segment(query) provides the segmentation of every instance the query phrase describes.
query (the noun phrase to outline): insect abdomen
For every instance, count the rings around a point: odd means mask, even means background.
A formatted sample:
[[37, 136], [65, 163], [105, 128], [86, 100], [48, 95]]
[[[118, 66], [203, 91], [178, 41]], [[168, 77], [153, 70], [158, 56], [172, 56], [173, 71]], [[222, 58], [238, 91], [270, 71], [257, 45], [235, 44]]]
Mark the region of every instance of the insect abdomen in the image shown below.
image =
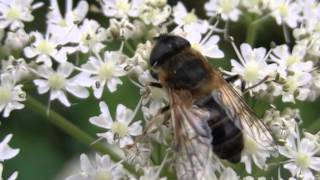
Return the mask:
[[243, 138], [241, 130], [226, 116], [222, 117], [219, 117], [219, 119], [210, 119], [209, 122], [209, 127], [210, 125], [212, 131], [211, 132], [213, 138], [212, 142], [213, 150], [216, 154], [218, 156], [223, 159], [225, 159], [233, 163], [238, 163], [241, 159], [241, 153], [243, 149], [244, 145], [243, 142]]
[[197, 105], [208, 109], [210, 113], [210, 117], [208, 121], [208, 124], [211, 129], [212, 141], [213, 150], [218, 157], [228, 160], [229, 162], [236, 163], [241, 160], [241, 153], [244, 147], [243, 136], [242, 132], [238, 125], [235, 124], [236, 121], [231, 120], [227, 115], [224, 109], [217, 103], [215, 101], [210, 95], [197, 102]]

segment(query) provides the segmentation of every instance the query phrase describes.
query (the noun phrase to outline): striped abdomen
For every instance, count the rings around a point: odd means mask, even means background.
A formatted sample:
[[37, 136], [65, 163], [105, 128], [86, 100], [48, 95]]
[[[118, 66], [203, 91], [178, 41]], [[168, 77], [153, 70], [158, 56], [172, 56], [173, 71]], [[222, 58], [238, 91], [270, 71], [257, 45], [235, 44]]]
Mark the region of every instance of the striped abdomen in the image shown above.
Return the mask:
[[213, 151], [214, 151], [216, 155], [222, 159], [226, 159], [230, 162], [235, 163], [239, 162], [241, 159], [241, 153], [244, 147], [243, 136], [239, 124], [235, 124], [236, 121], [231, 120], [227, 115], [224, 109], [217, 103], [216, 103], [212, 97], [203, 99], [197, 103], [200, 107], [207, 108], [210, 113], [210, 119], [208, 120], [208, 124], [211, 129]]

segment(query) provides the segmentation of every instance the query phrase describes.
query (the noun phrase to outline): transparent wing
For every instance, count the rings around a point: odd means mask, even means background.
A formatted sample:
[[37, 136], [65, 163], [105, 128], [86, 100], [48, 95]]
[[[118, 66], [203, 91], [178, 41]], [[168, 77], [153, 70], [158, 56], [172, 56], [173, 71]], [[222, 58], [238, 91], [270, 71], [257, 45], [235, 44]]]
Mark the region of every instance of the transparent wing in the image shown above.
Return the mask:
[[176, 163], [175, 166], [177, 178], [181, 180], [189, 180], [216, 179], [214, 174], [217, 161], [214, 160], [213, 155], [211, 148], [211, 142], [212, 140], [210, 127], [209, 129], [207, 122], [210, 113], [195, 106], [192, 106], [190, 97], [186, 91], [182, 92], [174, 92], [170, 92], [171, 114], [172, 121], [175, 134], [175, 149], [176, 155], [175, 159]]
[[225, 81], [222, 86], [216, 91], [212, 92], [213, 97], [217, 103], [225, 109], [227, 113], [230, 118], [235, 121], [240, 121], [240, 123], [234, 123], [237, 124], [241, 124], [242, 128], [244, 133], [255, 140], [259, 144], [271, 150], [275, 150], [276, 148], [275, 142], [273, 137], [268, 127], [263, 123], [261, 119], [256, 116], [256, 115], [237, 92]]

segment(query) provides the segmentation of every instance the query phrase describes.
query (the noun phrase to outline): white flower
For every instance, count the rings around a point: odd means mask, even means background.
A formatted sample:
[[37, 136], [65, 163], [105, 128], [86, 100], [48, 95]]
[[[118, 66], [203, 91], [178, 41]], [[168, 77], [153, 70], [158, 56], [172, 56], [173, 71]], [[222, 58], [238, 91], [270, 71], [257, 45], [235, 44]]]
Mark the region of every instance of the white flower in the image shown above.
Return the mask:
[[208, 30], [209, 24], [208, 22], [204, 20], [200, 20], [196, 15], [194, 11], [188, 12], [185, 6], [180, 2], [179, 1], [175, 7], [174, 6], [173, 12], [174, 20], [178, 25], [179, 26], [183, 26], [184, 30], [187, 32], [192, 31], [196, 31], [201, 33], [205, 33]]
[[13, 135], [12, 134], [8, 134], [3, 140], [4, 141], [0, 142], [0, 162], [2, 162], [6, 160], [11, 159], [16, 156], [19, 152], [21, 150], [17, 149], [12, 149], [8, 144], [10, 141]]
[[139, 12], [140, 2], [137, 0], [132, 0], [130, 3], [129, 0], [102, 0], [101, 2], [103, 13], [108, 17], [122, 18], [128, 16], [135, 17], [137, 16]]
[[303, 15], [303, 19], [308, 21], [309, 20], [315, 20], [320, 18], [320, 13], [319, 15], [320, 9], [320, 5], [318, 1], [316, 0], [299, 0], [298, 2], [301, 7], [302, 7]]
[[77, 26], [84, 19], [87, 14], [89, 7], [88, 2], [83, 0], [79, 1], [79, 2], [76, 7], [73, 7], [73, 0], [66, 0], [65, 3], [65, 8], [66, 6], [64, 17], [61, 13], [58, 2], [57, 0], [50, 0], [50, 10], [47, 16], [48, 22], [48, 26], [47, 28], [49, 33], [53, 35], [57, 43], [61, 44], [65, 44], [70, 42], [77, 43], [78, 43], [79, 39], [78, 36], [80, 32]]
[[[13, 180], [17, 179], [18, 175], [18, 173], [16, 170], [15, 172], [11, 174], [8, 178], [5, 179], [9, 180]], [[3, 165], [4, 164], [0, 163], [0, 179], [2, 180], [3, 179], [2, 175], [3, 171]]]
[[0, 92], [0, 112], [4, 111], [3, 114], [4, 118], [9, 116], [11, 111], [15, 109], [23, 109], [24, 105], [19, 102], [24, 101], [25, 101], [26, 97], [25, 93], [22, 89], [23, 85], [19, 84], [15, 86], [15, 81], [12, 76], [11, 74], [3, 74], [1, 75]]
[[255, 140], [249, 136], [245, 134], [244, 137], [244, 148], [242, 152], [241, 163], [242, 161], [245, 165], [245, 168], [248, 173], [251, 173], [252, 171], [252, 160], [260, 169], [264, 169], [265, 167], [267, 158], [270, 157], [270, 149], [267, 148], [267, 146], [265, 146], [259, 142], [259, 143]]
[[39, 94], [43, 94], [49, 91], [50, 91], [50, 101], [57, 99], [63, 104], [66, 106], [70, 106], [71, 105], [68, 99], [67, 100], [66, 92], [68, 92], [75, 96], [79, 98], [86, 98], [90, 95], [87, 89], [77, 84], [75, 79], [67, 79], [71, 74], [73, 72], [74, 66], [70, 63], [66, 62], [64, 63], [59, 65], [57, 69], [57, 71], [55, 71], [50, 67], [43, 65], [39, 66], [36, 72], [35, 73], [41, 77], [41, 79], [37, 79], [33, 81], [37, 87]]
[[89, 158], [84, 154], [81, 154], [80, 159], [81, 167], [81, 171], [77, 174], [67, 177], [66, 180], [119, 180], [123, 179], [125, 174], [121, 163], [113, 163], [108, 155], [105, 155], [101, 156], [97, 154], [96, 155], [96, 159], [94, 163], [90, 162]]
[[3, 59], [1, 63], [2, 71], [6, 73], [11, 74], [11, 76], [14, 80], [14, 82], [18, 82], [22, 80], [27, 77], [30, 73], [28, 64], [27, 64], [23, 58], [16, 59], [12, 56], [9, 56], [8, 59]]
[[110, 145], [111, 144], [118, 143], [120, 147], [121, 148], [134, 143], [132, 137], [130, 136], [137, 136], [142, 134], [142, 130], [141, 121], [137, 121], [133, 122], [132, 121], [135, 115], [132, 110], [128, 109], [124, 105], [120, 104], [117, 107], [115, 120], [113, 121], [109, 111], [108, 107], [104, 102], [100, 102], [99, 104], [101, 112], [102, 113], [98, 116], [93, 117], [89, 119], [90, 122], [95, 125], [108, 130], [107, 132], [103, 133], [98, 133], [97, 135], [106, 139]]
[[311, 170], [320, 171], [320, 157], [315, 157], [315, 155], [318, 151], [318, 148], [316, 144], [311, 141], [307, 138], [303, 138], [300, 143], [300, 138], [298, 135], [297, 139], [293, 138], [288, 139], [287, 143], [285, 146], [279, 147], [279, 152], [284, 156], [288, 158], [289, 158], [288, 163], [287, 163], [283, 166], [290, 171], [292, 175], [305, 180], [312, 180], [316, 178], [314, 176]]
[[8, 49], [14, 50], [18, 50], [23, 48], [29, 41], [29, 35], [23, 30], [25, 29], [20, 29], [14, 32], [8, 32], [5, 42], [5, 45], [10, 48]]
[[[232, 71], [233, 74], [236, 74], [241, 75], [242, 79], [246, 82], [246, 87], [249, 87], [254, 85], [258, 83], [265, 78], [274, 74], [276, 70], [277, 66], [274, 64], [267, 64], [266, 59], [266, 49], [262, 47], [252, 49], [250, 45], [245, 43], [243, 43], [240, 47], [241, 53], [241, 57], [237, 57], [240, 59], [240, 64], [237, 60], [231, 59]], [[263, 83], [258, 86], [252, 89], [253, 92], [257, 92], [260, 90], [266, 90], [268, 86], [264, 83]]]
[[194, 32], [188, 32], [185, 38], [190, 42], [192, 48], [193, 48], [199, 51], [201, 54], [210, 58], [223, 58], [224, 56], [224, 54], [222, 50], [220, 50], [217, 44], [218, 43], [220, 39], [218, 35], [212, 35], [209, 37], [207, 36], [202, 39], [202, 35], [198, 32], [194, 31]]
[[292, 52], [289, 51], [289, 47], [286, 45], [282, 45], [278, 46], [272, 50], [272, 54], [270, 55], [271, 61], [272, 61], [278, 64], [279, 66], [277, 70], [279, 74], [283, 76], [287, 76], [287, 72], [288, 68], [290, 70], [294, 64], [303, 62], [304, 58], [306, 54], [306, 47], [296, 45], [295, 47], [294, 45]]
[[43, 35], [38, 32], [33, 32], [29, 35], [34, 37], [35, 41], [29, 46], [24, 49], [24, 54], [25, 54], [27, 58], [32, 58], [36, 57], [36, 62], [39, 63], [41, 62], [50, 67], [51, 67], [52, 63], [51, 58], [52, 58], [59, 62], [66, 62], [67, 58], [65, 49], [61, 48], [63, 49], [58, 50], [57, 48], [58, 44], [55, 40], [50, 37], [50, 34], [47, 33], [45, 38], [44, 39]]
[[278, 64], [277, 72], [280, 74], [280, 78], [279, 82], [271, 83], [275, 90], [273, 93], [274, 96], [282, 95], [282, 100], [285, 102], [295, 102], [295, 98], [302, 100], [306, 100], [306, 99], [310, 93], [310, 88], [312, 84], [312, 77], [311, 73], [313, 68], [313, 61], [305, 61], [306, 53], [306, 46], [295, 45], [291, 53], [286, 45], [282, 45], [273, 49], [271, 56], [271, 61]]
[[289, 0], [275, 0], [277, 1], [272, 1], [270, 4], [270, 10], [272, 11], [271, 15], [275, 18], [278, 25], [285, 23], [290, 27], [292, 28], [296, 27], [301, 17], [300, 16], [301, 8], [295, 1]]
[[94, 56], [90, 57], [88, 62], [80, 67], [83, 72], [80, 80], [82, 84], [88, 86], [92, 86], [94, 90], [94, 96], [97, 98], [101, 98], [103, 91], [106, 85], [111, 93], [117, 90], [117, 86], [122, 83], [119, 77], [124, 75], [127, 73], [124, 69], [126, 65], [125, 60], [125, 56], [119, 52], [112, 52], [107, 51], [104, 53], [104, 57], [103, 61], [97, 53], [98, 58]]
[[145, 24], [150, 25], [150, 24], [154, 26], [159, 26], [163, 23], [167, 22], [169, 17], [170, 17], [172, 10], [170, 5], [166, 5], [159, 7], [155, 7], [151, 5], [145, 4], [143, 4], [140, 10], [140, 12], [139, 16]]
[[265, 7], [263, 2], [265, 1], [263, 0], [242, 0], [241, 3], [249, 12], [258, 13], [256, 14], [261, 14], [266, 7]]
[[136, 28], [127, 18], [124, 18], [120, 19], [110, 19], [109, 23], [110, 23], [106, 33], [107, 33], [108, 39], [112, 40], [115, 39], [128, 39], [132, 37], [136, 29]]
[[105, 46], [102, 42], [106, 40], [105, 31], [100, 25], [99, 23], [94, 20], [91, 20], [85, 19], [82, 25], [80, 26], [79, 31], [79, 48], [81, 52], [86, 53], [89, 51], [94, 52], [100, 52], [101, 49], [105, 47]]
[[224, 169], [219, 178], [219, 180], [239, 180], [239, 176], [237, 174], [232, 168], [228, 167]]
[[241, 13], [242, 12], [238, 9], [239, 1], [240, 0], [211, 0], [205, 4], [205, 10], [206, 10], [208, 15], [210, 16], [214, 16], [218, 14], [220, 14], [223, 20], [228, 21], [229, 19], [232, 21], [236, 21], [238, 20]]
[[297, 109], [293, 109], [287, 108], [283, 111], [281, 112], [273, 108], [272, 108], [268, 110], [267, 110], [264, 116], [264, 122], [266, 122], [270, 128], [270, 129], [275, 137], [278, 138], [279, 143], [280, 142], [285, 142], [287, 138], [291, 137], [292, 136], [296, 137], [297, 136], [296, 127], [299, 120], [300, 122], [300, 111]]
[[306, 62], [303, 62], [294, 64], [291, 69], [291, 74], [290, 74], [286, 76], [281, 76], [281, 78], [282, 84], [280, 85], [281, 91], [278, 91], [279, 94], [274, 93], [275, 96], [282, 95], [282, 98], [283, 102], [295, 102], [295, 98], [302, 101], [305, 100], [310, 92], [310, 87], [312, 80], [312, 76], [310, 72], [311, 72], [313, 67], [313, 63], [310, 61]]
[[9, 26], [11, 30], [13, 30], [24, 26], [22, 22], [29, 22], [33, 21], [34, 17], [32, 16], [31, 11], [38, 8], [42, 6], [43, 4], [42, 2], [36, 3], [32, 5], [33, 1], [34, 0], [22, 0], [24, 1], [18, 0], [0, 0], [0, 28], [5, 28]]

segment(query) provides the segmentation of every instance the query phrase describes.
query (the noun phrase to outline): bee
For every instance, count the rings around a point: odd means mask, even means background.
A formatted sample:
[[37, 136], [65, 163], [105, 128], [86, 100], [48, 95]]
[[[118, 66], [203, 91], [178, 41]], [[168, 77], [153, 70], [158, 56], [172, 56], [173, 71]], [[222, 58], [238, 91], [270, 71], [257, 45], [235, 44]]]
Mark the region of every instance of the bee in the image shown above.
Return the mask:
[[178, 179], [188, 180], [195, 179], [205, 179], [205, 172], [210, 164], [211, 153], [212, 154], [232, 163], [238, 163], [241, 159], [241, 153], [244, 148], [244, 133], [265, 146], [273, 146], [273, 138], [268, 128], [255, 114], [235, 90], [222, 76], [220, 71], [210, 66], [207, 59], [199, 52], [191, 47], [190, 43], [182, 37], [168, 34], [163, 34], [155, 38], [155, 44], [150, 55], [150, 64], [152, 68], [151, 74], [159, 81], [161, 86], [167, 92], [169, 99], [170, 113], [174, 135], [175, 164], [176, 174]]

